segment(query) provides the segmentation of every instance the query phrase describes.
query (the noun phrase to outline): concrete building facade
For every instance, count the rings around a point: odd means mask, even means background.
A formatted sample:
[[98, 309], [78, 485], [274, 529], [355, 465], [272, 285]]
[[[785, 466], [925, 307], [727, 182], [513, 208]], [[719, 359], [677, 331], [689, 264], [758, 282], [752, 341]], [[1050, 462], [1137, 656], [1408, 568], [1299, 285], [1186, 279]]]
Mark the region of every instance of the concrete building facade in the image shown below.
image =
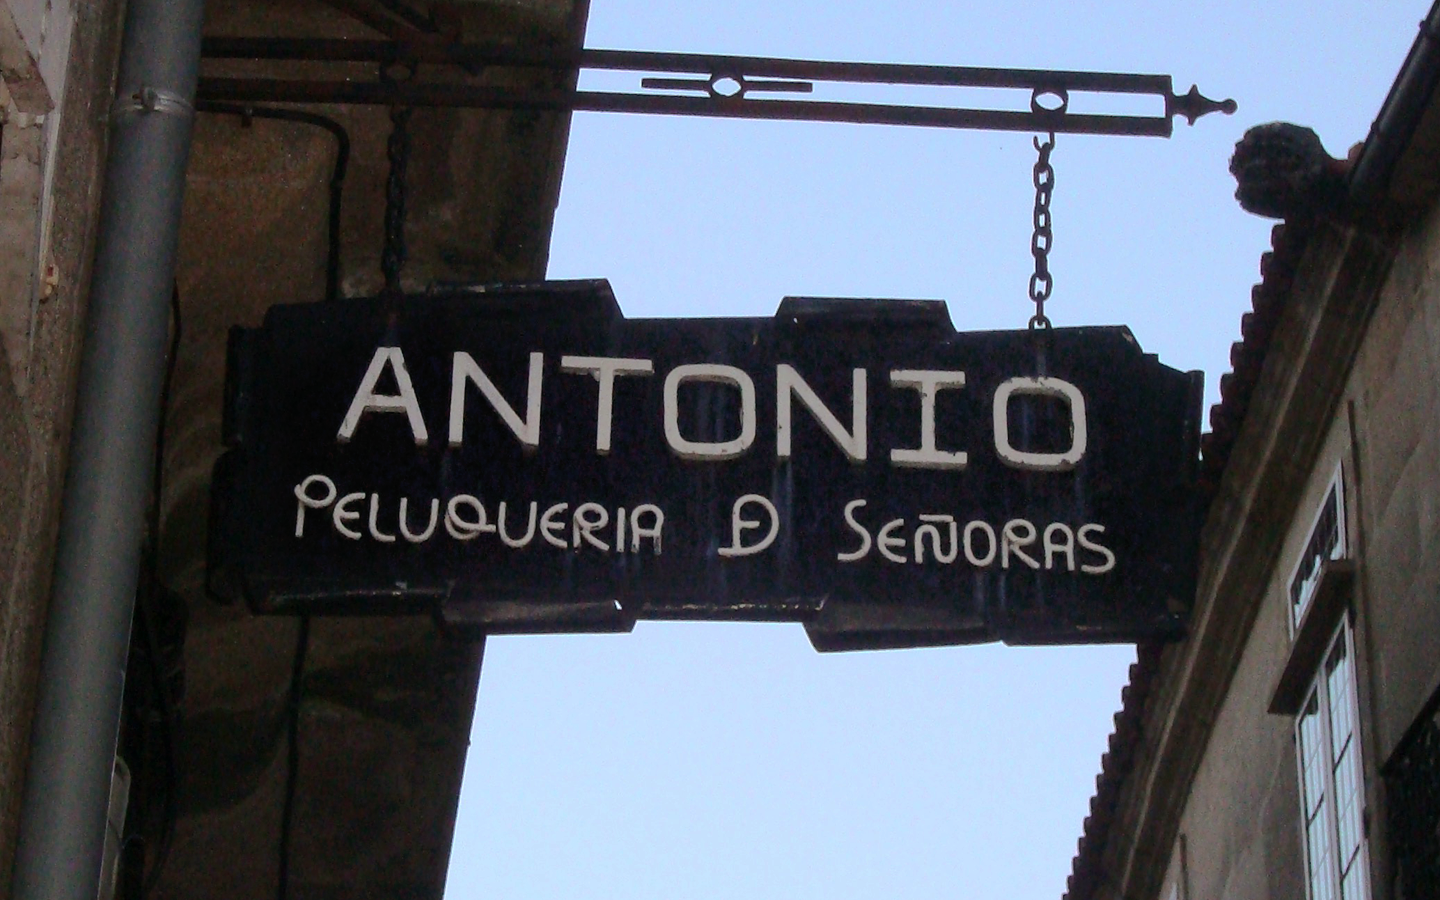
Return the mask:
[[1203, 542], [1200, 585], [1187, 641], [1164, 647], [1142, 647], [1102, 769], [1066, 896], [1068, 900], [1280, 898], [1406, 900], [1440, 897], [1440, 750], [1436, 718], [1440, 704], [1440, 391], [1440, 155], [1440, 103], [1436, 103], [1438, 8], [1430, 13], [1367, 140], [1345, 162], [1324, 157], [1312, 132], [1292, 126], [1262, 126], [1242, 140], [1232, 164], [1246, 209], [1283, 220], [1261, 262], [1261, 273], [1204, 446], [1212, 496]]
[[0, 7], [0, 77], [3, 81], [3, 122], [0, 126], [0, 886], [0, 896], [8, 889], [53, 557], [98, 210], [105, 145], [104, 115], [110, 106], [120, 27], [119, 3], [74, 4], [15, 1]]
[[[209, 472], [220, 451], [227, 334], [232, 325], [255, 325], [272, 304], [376, 294], [383, 285], [381, 261], [396, 117], [384, 105], [204, 104], [195, 118], [175, 281], [173, 345], [151, 522], [142, 563], [112, 809], [115, 896], [166, 896], [441, 897], [484, 642], [450, 638], [430, 619], [267, 620], [217, 603], [204, 591]], [[87, 304], [124, 3], [6, 0], [0, 4], [0, 67], [5, 112], [0, 152], [0, 899], [10, 893]], [[568, 127], [568, 113], [419, 108], [409, 114], [402, 289], [418, 291], [435, 284], [543, 279]], [[579, 46], [588, 8], [582, 0], [506, 0], [417, 5], [373, 0], [214, 0], [206, 4], [205, 38], [334, 38], [481, 44], [522, 51], [560, 53]], [[562, 70], [459, 67], [435, 64], [387, 74], [552, 89], [574, 77]], [[204, 59], [200, 75], [272, 76], [300, 71], [304, 62]], [[352, 65], [346, 75], [375, 79], [375, 65]], [[339, 266], [328, 271], [333, 241]]]

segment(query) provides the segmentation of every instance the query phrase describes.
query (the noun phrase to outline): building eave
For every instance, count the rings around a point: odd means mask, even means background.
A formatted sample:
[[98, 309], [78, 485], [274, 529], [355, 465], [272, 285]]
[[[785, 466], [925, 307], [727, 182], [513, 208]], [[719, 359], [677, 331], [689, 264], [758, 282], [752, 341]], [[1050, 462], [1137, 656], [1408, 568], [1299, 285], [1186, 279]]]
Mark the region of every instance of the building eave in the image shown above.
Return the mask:
[[[1330, 416], [1314, 417], [1316, 407], [1336, 403], [1363, 327], [1336, 343], [1335, 317], [1365, 322], [1390, 261], [1385, 236], [1394, 234], [1392, 208], [1432, 201], [1440, 189], [1440, 105], [1434, 101], [1440, 78], [1440, 5], [1437, 1], [1420, 26], [1420, 33], [1347, 176], [1348, 201], [1358, 220], [1291, 219], [1274, 227], [1271, 248], [1260, 259], [1261, 281], [1251, 290], [1252, 310], [1241, 318], [1241, 340], [1231, 345], [1231, 371], [1220, 378], [1221, 400], [1210, 411], [1210, 432], [1202, 436], [1202, 483], [1212, 498], [1190, 639], [1164, 648], [1142, 646], [1122, 698], [1063, 900], [1151, 896], [1160, 888], [1188, 790], [1263, 591], [1234, 591], [1241, 581], [1261, 582], [1271, 559], [1245, 536], [1260, 530], [1278, 531], [1290, 510], [1257, 504], [1258, 496], [1294, 497], [1298, 441], [1314, 449]], [[1224, 675], [1197, 687], [1195, 672], [1220, 667]], [[1253, 561], [1247, 574], [1234, 565], [1240, 546]], [[1295, 421], [1297, 401], [1309, 407], [1311, 423]], [[1303, 384], [1307, 372], [1324, 376], [1324, 384]]]

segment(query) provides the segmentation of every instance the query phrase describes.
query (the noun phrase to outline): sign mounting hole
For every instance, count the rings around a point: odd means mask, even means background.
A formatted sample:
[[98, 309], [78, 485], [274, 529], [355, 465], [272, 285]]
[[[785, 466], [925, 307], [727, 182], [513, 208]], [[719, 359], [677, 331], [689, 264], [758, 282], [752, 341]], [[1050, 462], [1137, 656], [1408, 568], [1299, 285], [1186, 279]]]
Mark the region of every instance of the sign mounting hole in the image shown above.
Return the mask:
[[718, 75], [712, 77], [709, 84], [709, 89], [712, 97], [729, 98], [744, 98], [746, 87], [743, 77], [727, 75]]
[[1032, 93], [1031, 102], [1031, 110], [1035, 113], [1044, 113], [1061, 114], [1066, 112], [1068, 108], [1068, 91], [1061, 88], [1051, 89], [1042, 89], [1038, 88]]

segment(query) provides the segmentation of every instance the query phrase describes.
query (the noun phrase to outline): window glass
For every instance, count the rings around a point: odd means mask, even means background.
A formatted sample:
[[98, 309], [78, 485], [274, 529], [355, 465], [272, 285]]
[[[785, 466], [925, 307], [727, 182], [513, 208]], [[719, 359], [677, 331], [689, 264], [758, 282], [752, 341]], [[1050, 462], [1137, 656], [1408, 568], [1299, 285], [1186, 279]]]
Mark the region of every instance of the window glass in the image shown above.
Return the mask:
[[1358, 736], [1354, 665], [1349, 622], [1341, 622], [1295, 725], [1301, 786], [1309, 900], [1364, 900], [1368, 899], [1367, 862], [1364, 828], [1364, 791]]
[[1343, 629], [1337, 636], [1326, 665], [1327, 692], [1329, 696], [1330, 726], [1338, 842], [1338, 861], [1343, 900], [1356, 900], [1363, 896], [1362, 857], [1363, 843], [1363, 795], [1360, 787], [1363, 777], [1360, 767], [1354, 712], [1356, 705], [1353, 662], [1348, 651], [1348, 629]]
[[1297, 724], [1301, 776], [1307, 868], [1311, 900], [1332, 900], [1333, 894], [1329, 873], [1333, 867], [1333, 835], [1328, 825], [1327, 782], [1319, 693], [1317, 689], [1311, 693]]
[[1314, 527], [1290, 584], [1291, 621], [1292, 627], [1299, 623], [1307, 608], [1326, 561], [1343, 557], [1346, 551], [1344, 537], [1339, 477], [1338, 473], [1321, 508]]

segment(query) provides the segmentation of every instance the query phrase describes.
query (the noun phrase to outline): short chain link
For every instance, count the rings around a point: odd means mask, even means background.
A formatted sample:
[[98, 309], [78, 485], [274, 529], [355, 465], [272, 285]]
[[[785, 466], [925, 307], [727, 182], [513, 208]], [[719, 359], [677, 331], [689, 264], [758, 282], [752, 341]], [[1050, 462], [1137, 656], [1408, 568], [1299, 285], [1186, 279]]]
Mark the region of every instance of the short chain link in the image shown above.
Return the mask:
[[394, 107], [390, 112], [392, 128], [387, 143], [387, 157], [389, 169], [386, 185], [384, 223], [384, 240], [381, 261], [386, 293], [399, 293], [401, 272], [405, 264], [407, 254], [405, 238], [406, 173], [410, 148], [409, 122], [412, 110], [407, 107]]
[[1034, 145], [1039, 154], [1033, 169], [1033, 183], [1036, 191], [1033, 218], [1032, 253], [1035, 269], [1029, 283], [1029, 296], [1035, 305], [1035, 313], [1029, 321], [1029, 328], [1049, 328], [1051, 324], [1044, 311], [1044, 303], [1051, 295], [1053, 288], [1053, 277], [1048, 266], [1048, 256], [1053, 242], [1052, 219], [1050, 205], [1056, 175], [1050, 161], [1050, 156], [1055, 144], [1055, 135], [1052, 131], [1043, 143], [1038, 137], [1034, 139]]

